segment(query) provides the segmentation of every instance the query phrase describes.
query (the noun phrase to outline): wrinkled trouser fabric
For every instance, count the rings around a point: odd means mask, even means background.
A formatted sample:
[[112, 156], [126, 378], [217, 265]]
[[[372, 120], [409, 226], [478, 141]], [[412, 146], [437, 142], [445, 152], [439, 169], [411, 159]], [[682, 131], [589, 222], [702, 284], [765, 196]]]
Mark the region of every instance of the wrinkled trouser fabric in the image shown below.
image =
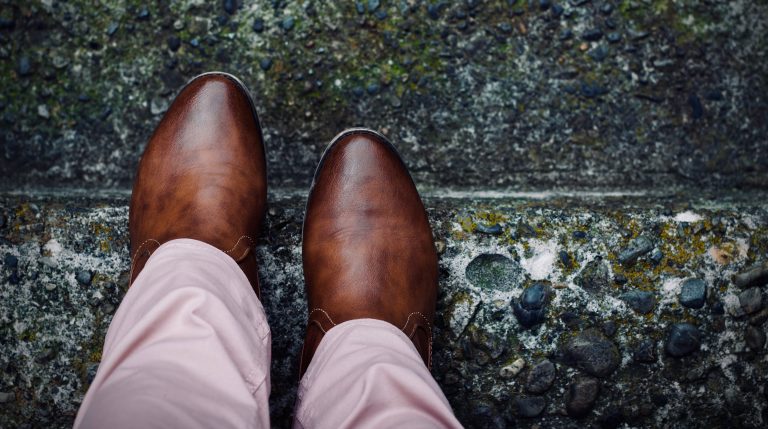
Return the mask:
[[[271, 338], [264, 310], [242, 271], [228, 255], [207, 244], [189, 238], [169, 241], [155, 251], [129, 290], [114, 317], [106, 337], [100, 366], [79, 410], [74, 427], [91, 428], [265, 428], [269, 427], [269, 410]], [[295, 426], [305, 428], [460, 427], [445, 397], [423, 363], [411, 341], [393, 325], [379, 320], [361, 319], [343, 323], [329, 330], [321, 342], [299, 387]]]

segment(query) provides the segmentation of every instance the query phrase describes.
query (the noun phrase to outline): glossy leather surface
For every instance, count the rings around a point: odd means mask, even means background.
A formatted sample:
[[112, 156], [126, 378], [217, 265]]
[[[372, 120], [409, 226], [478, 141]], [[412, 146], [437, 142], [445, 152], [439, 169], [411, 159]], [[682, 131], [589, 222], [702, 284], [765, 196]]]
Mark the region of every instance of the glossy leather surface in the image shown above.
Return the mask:
[[404, 331], [414, 342], [428, 366], [431, 354], [431, 325], [434, 315], [438, 278], [437, 258], [432, 233], [424, 207], [407, 169], [391, 144], [378, 134], [364, 130], [353, 130], [340, 135], [329, 146], [318, 167], [308, 201], [303, 233], [303, 260], [310, 315], [301, 366], [303, 374], [324, 332], [335, 325], [351, 319], [370, 318], [388, 321]]
[[131, 283], [136, 278], [154, 249], [163, 243], [176, 238], [190, 238], [203, 241], [225, 251], [240, 264], [258, 294], [257, 266], [253, 249], [264, 215], [266, 204], [266, 164], [261, 129], [247, 89], [234, 77], [221, 73], [210, 73], [195, 78], [183, 88], [155, 130], [140, 161], [131, 199], [129, 221], [132, 263]]

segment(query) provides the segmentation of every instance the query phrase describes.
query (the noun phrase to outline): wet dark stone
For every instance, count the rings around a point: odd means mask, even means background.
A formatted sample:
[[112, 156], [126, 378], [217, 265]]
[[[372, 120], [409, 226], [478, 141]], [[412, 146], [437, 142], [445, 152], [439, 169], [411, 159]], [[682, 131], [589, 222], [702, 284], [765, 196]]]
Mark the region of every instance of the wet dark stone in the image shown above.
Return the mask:
[[8, 278], [8, 280], [9, 284], [16, 285], [20, 284], [21, 278], [19, 275], [17, 270], [13, 270]]
[[652, 293], [647, 291], [631, 291], [621, 295], [620, 298], [624, 301], [636, 312], [643, 314], [647, 314], [653, 311], [656, 304], [656, 299]]
[[106, 34], [110, 37], [111, 37], [118, 31], [119, 27], [119, 23], [114, 21], [111, 21], [106, 30]]
[[605, 87], [596, 83], [592, 83], [582, 82], [581, 87], [581, 93], [584, 97], [591, 98], [595, 98], [603, 95], [608, 94], [609, 90]]
[[500, 224], [489, 225], [481, 223], [477, 223], [476, 231], [487, 234], [494, 235], [499, 235], [503, 233], [503, 229]]
[[646, 31], [642, 31], [629, 30], [629, 35], [631, 39], [637, 41], [642, 40], [646, 38], [650, 35], [650, 33]]
[[358, 1], [356, 3], [355, 1], [355, 6], [357, 13], [361, 15], [365, 13], [365, 6], [362, 2]]
[[569, 0], [569, 3], [573, 6], [580, 6], [584, 5], [590, 1], [591, 0]]
[[600, 388], [600, 381], [594, 378], [581, 376], [575, 379], [570, 385], [566, 394], [565, 402], [567, 414], [573, 417], [584, 417], [593, 407], [599, 394]]
[[380, 6], [380, 0], [368, 0], [367, 7], [368, 11], [371, 12], [375, 12]]
[[544, 11], [550, 8], [551, 6], [551, 1], [549, 0], [539, 0], [539, 4], [540, 10]]
[[559, 259], [562, 265], [566, 268], [570, 268], [571, 266], [571, 259], [567, 251], [563, 250], [560, 250], [558, 254]]
[[591, 375], [602, 378], [607, 377], [617, 369], [620, 363], [620, 354], [615, 344], [596, 329], [588, 329], [573, 337], [567, 342], [563, 351], [563, 355], [566, 364], [576, 367]]
[[260, 67], [263, 71], [267, 71], [271, 68], [272, 64], [272, 60], [269, 58], [262, 58], [259, 63]]
[[428, 15], [431, 19], [435, 20], [439, 19], [442, 9], [446, 7], [446, 3], [445, 3], [441, 1], [436, 3], [430, 4], [428, 5], [427, 10]]
[[575, 283], [587, 291], [592, 293], [596, 293], [607, 289], [610, 285], [610, 273], [607, 264], [598, 258], [587, 263], [580, 274], [575, 280]]
[[167, 45], [170, 50], [174, 52], [175, 52], [179, 49], [181, 45], [181, 41], [179, 37], [173, 35], [168, 37], [167, 41]]
[[760, 289], [756, 287], [753, 287], [741, 292], [738, 297], [741, 307], [746, 314], [751, 314], [756, 312], [762, 309], [762, 294]]
[[261, 18], [255, 18], [252, 25], [252, 30], [257, 33], [261, 33], [263, 32], [265, 28], [265, 24], [263, 19]]
[[600, 8], [600, 11], [605, 15], [609, 15], [612, 13], [613, 9], [613, 5], [610, 3], [606, 2], [605, 4], [604, 2]]
[[571, 29], [565, 28], [566, 29], [562, 29], [558, 36], [559, 40], [563, 41], [571, 39], [573, 37], [573, 33]]
[[354, 95], [357, 97], [361, 97], [364, 95], [365, 91], [361, 86], [355, 86], [352, 90], [353, 95]]
[[560, 6], [562, 5], [556, 3], [551, 7], [552, 16], [556, 18], [560, 17], [563, 14], [564, 10], [563, 6]]
[[388, 16], [388, 14], [386, 10], [382, 9], [378, 10], [374, 13], [374, 15], [375, 17], [381, 21], [385, 20]]
[[584, 231], [573, 231], [572, 236], [575, 239], [586, 239], [587, 237], [587, 233]]
[[675, 357], [681, 357], [689, 355], [699, 350], [701, 343], [701, 335], [698, 327], [689, 323], [678, 323], [671, 326], [665, 346], [665, 349], [668, 354]]
[[4, 228], [6, 224], [6, 219], [4, 215], [5, 214], [0, 213], [0, 229]]
[[693, 278], [683, 281], [679, 298], [680, 304], [686, 307], [691, 308], [698, 309], [702, 308], [705, 303], [707, 292], [707, 285], [704, 280], [696, 278]]
[[616, 274], [613, 280], [614, 282], [615, 283], [619, 285], [623, 285], [627, 283], [628, 281], [627, 277], [622, 274]]
[[368, 94], [373, 95], [377, 94], [380, 90], [380, 88], [379, 84], [375, 83], [370, 83], [366, 88], [366, 92], [367, 90]]
[[601, 39], [603, 35], [603, 31], [598, 28], [594, 28], [592, 29], [586, 30], [581, 36], [583, 40], [590, 41], [597, 41]]
[[699, 119], [703, 116], [704, 112], [703, 106], [699, 97], [695, 94], [691, 94], [688, 99], [688, 102], [691, 108], [691, 114], [693, 119]]
[[514, 314], [521, 325], [526, 328], [532, 327], [545, 321], [546, 317], [546, 304], [549, 293], [549, 289], [545, 285], [536, 283], [530, 286], [525, 289], [518, 300], [512, 303]]
[[545, 359], [533, 366], [527, 375], [525, 388], [529, 393], [539, 394], [543, 393], [550, 389], [555, 379], [556, 373], [554, 364], [550, 360]]
[[617, 43], [621, 41], [621, 33], [615, 32], [611, 32], [607, 34], [607, 39], [609, 43]]
[[27, 56], [23, 56], [19, 59], [18, 64], [18, 72], [19, 76], [27, 76], [31, 74], [31, 62]]
[[637, 362], [644, 363], [652, 363], [656, 362], [657, 356], [656, 349], [656, 345], [654, 341], [650, 339], [645, 339], [636, 345], [633, 351], [633, 360]]
[[763, 263], [751, 266], [745, 270], [735, 275], [733, 279], [737, 287], [744, 288], [754, 286], [762, 286], [768, 283], [768, 261], [761, 262]]
[[288, 16], [283, 19], [281, 23], [281, 28], [282, 26], [283, 30], [288, 31], [292, 30], [295, 24], [295, 20], [292, 16]]
[[223, 7], [226, 13], [231, 15], [235, 13], [237, 9], [238, 5], [236, 0], [223, 0]]
[[76, 273], [76, 279], [80, 284], [85, 285], [90, 285], [92, 278], [93, 277], [91, 272], [87, 271], [83, 270], [85, 271], [80, 271]]
[[504, 22], [498, 25], [498, 29], [502, 32], [506, 34], [511, 34], [513, 30], [513, 28], [511, 24], [507, 22]]
[[5, 267], [11, 269], [15, 269], [18, 265], [18, 258], [10, 253], [5, 255], [4, 259], [4, 263]]
[[149, 10], [147, 6], [141, 6], [138, 13], [136, 17], [138, 21], [146, 21], [150, 18], [150, 14]]
[[766, 341], [766, 336], [765, 332], [761, 329], [754, 326], [748, 326], [745, 333], [745, 341], [747, 345], [751, 350], [758, 351], [762, 350], [764, 348]]
[[503, 255], [497, 254], [481, 254], [470, 262], [467, 267], [465, 273], [467, 280], [476, 287], [495, 290], [509, 290], [518, 284], [520, 280], [522, 270], [518, 263]]
[[617, 326], [615, 322], [610, 320], [605, 322], [602, 325], [602, 332], [608, 337], [612, 337], [616, 334], [617, 330]]
[[521, 397], [515, 398], [514, 403], [515, 401], [516, 414], [521, 417], [528, 418], [536, 417], [542, 413], [546, 405], [546, 402], [544, 398], [539, 396], [535, 396], [531, 397]]
[[755, 326], [761, 326], [767, 319], [768, 321], [768, 308], [763, 308], [762, 310], [750, 316], [749, 320], [749, 324]]
[[640, 236], [630, 242], [626, 248], [622, 251], [620, 253], [618, 257], [619, 262], [623, 265], [631, 265], [641, 256], [649, 252], [653, 249], [653, 244], [650, 239], [643, 236]]
[[649, 257], [652, 262], [657, 265], [662, 261], [663, 257], [664, 256], [662, 251], [658, 248], [654, 248], [651, 253]]
[[608, 57], [609, 53], [609, 49], [607, 45], [602, 44], [589, 51], [589, 55], [594, 61], [598, 62], [602, 62]]

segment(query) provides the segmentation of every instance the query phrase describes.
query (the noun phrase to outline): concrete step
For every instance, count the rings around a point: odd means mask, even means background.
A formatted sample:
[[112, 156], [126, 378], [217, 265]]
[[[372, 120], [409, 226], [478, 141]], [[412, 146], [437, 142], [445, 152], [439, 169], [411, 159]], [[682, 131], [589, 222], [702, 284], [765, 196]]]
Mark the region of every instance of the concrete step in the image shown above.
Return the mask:
[[[764, 277], [744, 286], [745, 276], [733, 276], [768, 259], [768, 202], [766, 192], [737, 192], [708, 195], [691, 191], [621, 193], [608, 191], [524, 193], [434, 189], [424, 193], [440, 256], [440, 291], [434, 337], [434, 374], [461, 420], [468, 427], [562, 427], [627, 424], [632, 427], [763, 427], [768, 421], [768, 360], [764, 343], [768, 313]], [[69, 427], [99, 360], [105, 331], [126, 290], [128, 268], [127, 191], [94, 193], [58, 190], [0, 194], [0, 343], [0, 427]], [[270, 194], [270, 209], [258, 249], [264, 303], [272, 330], [273, 350], [271, 412], [276, 427], [289, 427], [297, 377], [297, 361], [306, 314], [301, 265], [301, 228], [305, 198], [303, 191], [279, 190]], [[682, 322], [696, 326], [700, 336], [699, 348], [686, 356], [679, 340]], [[580, 392], [595, 378], [601, 390], [593, 406], [568, 399], [568, 392]], [[681, 304], [681, 289], [694, 293], [703, 283], [707, 296], [692, 309]], [[525, 289], [529, 298], [543, 291], [547, 297], [541, 309], [530, 299], [522, 306], [518, 305]], [[555, 377], [549, 382], [544, 359], [554, 363]], [[586, 417], [572, 417], [582, 406]], [[529, 329], [522, 323], [541, 322]]]
[[236, 9], [224, 10], [221, 2], [150, 2], [146, 7], [113, 0], [96, 9], [89, 0], [36, 2], [2, 6], [0, 81], [0, 178], [13, 186], [65, 186], [80, 187], [129, 186], [144, 145], [181, 86], [198, 73], [219, 69], [239, 75], [251, 90], [265, 130], [271, 183], [283, 187], [306, 187], [322, 150], [336, 133], [353, 125], [379, 129], [397, 145], [418, 182], [432, 186], [514, 186], [530, 188], [570, 185], [648, 187], [660, 184], [768, 186], [765, 171], [768, 166], [768, 62], [763, 28], [768, 19], [766, 2], [742, 0], [724, 2], [602, 1], [538, 1], [376, 2], [376, 11], [366, 9], [363, 2], [327, 2], [243, 0]]

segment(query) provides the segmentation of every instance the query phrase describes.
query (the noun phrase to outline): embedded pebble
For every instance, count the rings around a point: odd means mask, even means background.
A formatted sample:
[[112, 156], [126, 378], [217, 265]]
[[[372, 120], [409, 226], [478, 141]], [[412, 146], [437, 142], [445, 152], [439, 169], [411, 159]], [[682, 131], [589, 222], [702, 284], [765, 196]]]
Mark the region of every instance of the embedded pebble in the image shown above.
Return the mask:
[[539, 396], [534, 396], [530, 397], [519, 397], [514, 400], [518, 417], [532, 418], [541, 414], [546, 406], [546, 402], [544, 398]]
[[544, 322], [546, 318], [546, 306], [549, 293], [548, 287], [540, 283], [536, 283], [524, 289], [519, 299], [512, 302], [513, 311], [519, 323], [525, 328], [529, 328]]
[[546, 392], [552, 385], [555, 379], [556, 373], [554, 364], [546, 359], [539, 362], [531, 368], [526, 379], [526, 390], [531, 393], [540, 394]]
[[487, 234], [494, 235], [498, 235], [503, 233], [503, 228], [498, 224], [489, 225], [482, 223], [477, 223], [476, 231]]
[[15, 397], [15, 395], [11, 392], [0, 392], [0, 403], [6, 403], [12, 401]]
[[91, 272], [83, 270], [76, 273], [76, 279], [80, 284], [85, 285], [90, 285], [93, 276]]
[[507, 365], [501, 368], [499, 374], [503, 378], [508, 379], [517, 376], [522, 370], [525, 366], [526, 362], [523, 358], [518, 358], [509, 365]]
[[628, 246], [619, 254], [618, 259], [622, 265], [631, 265], [641, 256], [649, 252], [653, 249], [653, 243], [647, 237], [641, 236], [630, 242]]
[[760, 289], [756, 287], [752, 287], [742, 292], [738, 295], [739, 302], [745, 314], [751, 314], [756, 312], [762, 309], [762, 293]]
[[748, 326], [745, 333], [745, 341], [747, 345], [751, 350], [755, 351], [759, 351], [763, 349], [765, 345], [766, 341], [766, 333], [761, 329], [754, 326]]
[[697, 326], [688, 323], [678, 323], [671, 326], [668, 335], [665, 347], [666, 352], [673, 357], [681, 357], [689, 355], [699, 350], [701, 343], [701, 334]]
[[741, 288], [745, 288], [751, 286], [762, 286], [768, 283], [768, 260], [761, 263], [754, 265], [739, 273], [733, 276], [733, 280], [735, 285]]
[[654, 341], [650, 339], [644, 339], [634, 347], [633, 356], [634, 361], [642, 363], [652, 363], [656, 362], [657, 357], [656, 350], [656, 345]]
[[597, 293], [607, 289], [610, 285], [610, 272], [607, 264], [598, 258], [587, 263], [583, 270], [575, 280], [575, 283], [587, 291], [593, 293]]
[[707, 291], [707, 286], [704, 280], [696, 278], [690, 278], [692, 279], [687, 279], [682, 283], [679, 298], [680, 304], [686, 307], [691, 308], [698, 309], [703, 307], [706, 299]]
[[471, 261], [468, 265], [465, 271], [466, 278], [472, 284], [477, 287], [494, 290], [509, 290], [514, 286], [518, 284], [522, 271], [519, 263], [503, 255], [497, 254], [481, 254]]
[[590, 328], [577, 334], [568, 341], [565, 346], [563, 352], [565, 363], [580, 369], [591, 375], [602, 378], [607, 377], [617, 369], [621, 361], [620, 355], [618, 349], [615, 344], [598, 330]]
[[565, 400], [566, 404], [566, 410], [569, 415], [575, 417], [581, 417], [587, 414], [594, 406], [600, 391], [600, 383], [598, 379], [592, 377], [580, 376], [575, 379], [569, 386], [567, 391]]
[[656, 304], [656, 299], [653, 294], [653, 293], [645, 291], [631, 291], [621, 295], [619, 298], [626, 302], [628, 306], [638, 313], [643, 314], [647, 314], [652, 312]]

